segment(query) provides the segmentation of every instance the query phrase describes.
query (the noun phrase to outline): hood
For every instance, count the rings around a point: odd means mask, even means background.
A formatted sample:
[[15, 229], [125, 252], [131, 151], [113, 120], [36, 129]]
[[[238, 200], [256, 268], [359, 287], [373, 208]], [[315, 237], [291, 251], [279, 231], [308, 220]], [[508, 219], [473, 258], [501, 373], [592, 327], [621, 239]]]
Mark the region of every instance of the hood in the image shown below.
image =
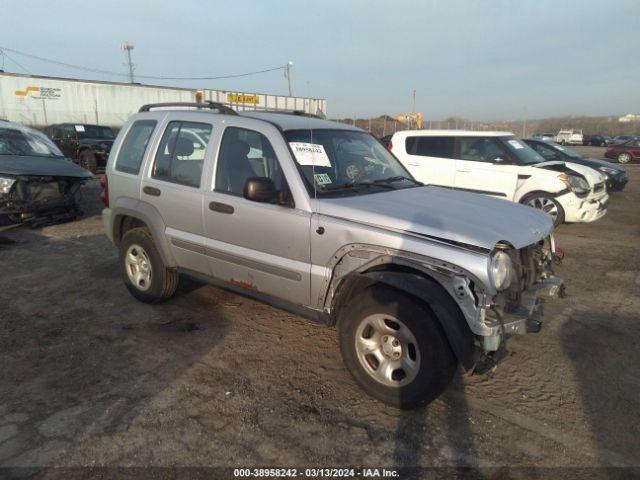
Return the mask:
[[543, 162], [538, 164], [532, 165], [535, 168], [547, 169], [564, 173], [572, 173], [571, 171], [575, 172], [583, 176], [592, 188], [597, 183], [605, 182], [605, 176], [598, 171], [591, 167], [570, 162], [554, 161], [550, 161], [548, 162]]
[[0, 175], [4, 173], [15, 176], [21, 175], [40, 176], [56, 176], [67, 177], [88, 178], [92, 177], [91, 172], [80, 167], [64, 157], [48, 157], [28, 156], [0, 155]]
[[458, 191], [441, 187], [425, 186], [351, 197], [323, 199], [319, 202], [319, 213], [385, 228], [403, 231], [491, 250], [499, 241], [507, 241], [517, 249], [533, 244], [549, 235], [553, 230], [553, 222], [551, 216], [530, 207], [478, 194]]
[[621, 172], [626, 172], [626, 169], [621, 165], [604, 160], [591, 158], [583, 158], [584, 161], [588, 162], [588, 165], [593, 165], [594, 168], [605, 167], [620, 171]]

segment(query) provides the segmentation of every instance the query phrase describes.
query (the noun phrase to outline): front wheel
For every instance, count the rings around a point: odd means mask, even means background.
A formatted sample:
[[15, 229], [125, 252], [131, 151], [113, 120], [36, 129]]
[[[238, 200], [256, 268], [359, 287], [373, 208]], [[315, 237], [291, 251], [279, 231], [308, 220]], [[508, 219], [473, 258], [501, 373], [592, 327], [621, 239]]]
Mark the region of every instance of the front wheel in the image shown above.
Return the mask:
[[623, 152], [618, 155], [617, 159], [619, 163], [624, 164], [629, 163], [631, 160], [631, 156], [629, 153]]
[[535, 192], [524, 197], [521, 201], [522, 204], [532, 207], [545, 212], [551, 216], [554, 222], [554, 226], [558, 226], [564, 222], [565, 214], [563, 207], [560, 204], [552, 195], [544, 192]]
[[141, 227], [129, 230], [124, 235], [119, 246], [119, 256], [122, 275], [125, 285], [131, 294], [137, 299], [146, 303], [155, 303], [171, 297], [176, 291], [179, 280], [179, 274], [175, 271], [167, 269], [154, 243], [148, 228]]
[[430, 309], [422, 302], [400, 291], [381, 285], [375, 285], [358, 294], [339, 314], [338, 321], [340, 348], [345, 365], [358, 384], [370, 395], [387, 404], [402, 408], [411, 408], [429, 403], [440, 395], [449, 384], [456, 370], [457, 361], [441, 328]]

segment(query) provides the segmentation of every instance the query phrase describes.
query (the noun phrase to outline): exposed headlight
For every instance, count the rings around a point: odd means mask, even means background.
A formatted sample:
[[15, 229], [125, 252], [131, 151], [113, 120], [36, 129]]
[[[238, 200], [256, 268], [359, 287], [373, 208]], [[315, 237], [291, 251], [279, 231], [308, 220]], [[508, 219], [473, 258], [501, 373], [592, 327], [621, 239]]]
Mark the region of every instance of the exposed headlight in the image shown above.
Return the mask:
[[12, 178], [0, 177], [0, 194], [8, 194], [12, 186], [15, 182], [15, 179]]
[[584, 178], [573, 175], [568, 175], [563, 173], [557, 177], [572, 191], [577, 194], [584, 194], [589, 192], [590, 188], [589, 184]]
[[510, 286], [512, 278], [512, 261], [508, 254], [501, 250], [497, 250], [492, 254], [490, 266], [490, 277], [494, 287], [498, 290], [505, 290]]

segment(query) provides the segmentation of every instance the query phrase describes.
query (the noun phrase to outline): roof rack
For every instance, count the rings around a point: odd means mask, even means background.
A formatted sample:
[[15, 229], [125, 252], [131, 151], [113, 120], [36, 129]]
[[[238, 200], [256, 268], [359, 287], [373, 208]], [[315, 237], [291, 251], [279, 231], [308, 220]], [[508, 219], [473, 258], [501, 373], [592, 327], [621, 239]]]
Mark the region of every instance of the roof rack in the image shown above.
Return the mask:
[[158, 108], [175, 107], [195, 107], [199, 109], [217, 109], [222, 114], [237, 115], [237, 112], [231, 108], [221, 103], [209, 101], [203, 102], [178, 102], [156, 103], [143, 105], [139, 110], [139, 112], [148, 112], [152, 109]]

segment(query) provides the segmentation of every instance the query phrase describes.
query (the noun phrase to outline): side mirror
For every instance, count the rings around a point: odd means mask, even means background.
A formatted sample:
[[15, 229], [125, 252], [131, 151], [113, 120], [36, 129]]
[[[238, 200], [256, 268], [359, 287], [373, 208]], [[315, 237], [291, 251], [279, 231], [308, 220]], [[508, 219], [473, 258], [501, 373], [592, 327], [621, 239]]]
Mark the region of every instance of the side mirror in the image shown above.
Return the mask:
[[279, 192], [276, 188], [274, 183], [270, 178], [262, 177], [252, 177], [246, 180], [244, 191], [244, 198], [252, 201], [264, 203], [279, 203]]

